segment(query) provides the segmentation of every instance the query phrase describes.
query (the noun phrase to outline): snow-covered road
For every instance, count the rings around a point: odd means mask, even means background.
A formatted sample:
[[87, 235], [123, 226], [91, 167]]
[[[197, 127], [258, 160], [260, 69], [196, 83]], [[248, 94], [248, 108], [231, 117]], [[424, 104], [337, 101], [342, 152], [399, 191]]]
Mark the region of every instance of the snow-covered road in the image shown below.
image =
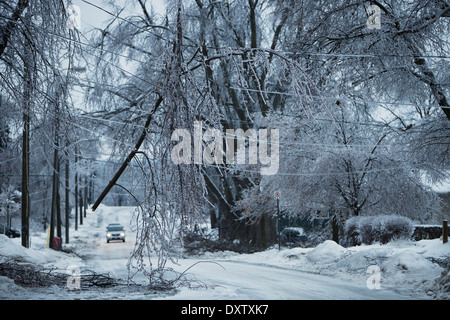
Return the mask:
[[[170, 264], [172, 268], [180, 273], [188, 269], [188, 278], [199, 280], [192, 285], [196, 288], [183, 288], [175, 295], [164, 296], [165, 299], [198, 299], [205, 300], [214, 299], [227, 300], [231, 299], [250, 300], [333, 299], [345, 300], [350, 299], [368, 300], [373, 299], [381, 300], [410, 299], [411, 297], [397, 294], [391, 291], [383, 289], [369, 289], [363, 284], [356, 284], [343, 280], [321, 275], [274, 266], [249, 262], [217, 259], [204, 260], [188, 258], [178, 260], [178, 264]], [[91, 250], [85, 258], [86, 267], [101, 272], [108, 272], [118, 278], [126, 279], [128, 275], [127, 263], [129, 258], [129, 253], [132, 248], [131, 242], [123, 243], [100, 244]], [[144, 278], [139, 274], [132, 279], [138, 282], [145, 282]]]
[[[203, 253], [195, 256], [187, 255], [178, 259], [176, 263], [167, 263], [174, 271], [172, 275], [167, 271], [166, 276], [174, 278], [183, 273], [183, 279], [193, 280], [173, 291], [147, 290], [146, 286], [83, 290], [71, 290], [55, 286], [46, 288], [22, 288], [15, 285], [10, 278], [0, 277], [0, 299], [101, 299], [116, 300], [120, 299], [211, 300], [388, 300], [432, 299], [430, 288], [443, 269], [429, 260], [447, 261], [450, 257], [450, 244], [436, 239], [401, 243], [344, 248], [331, 241], [326, 241], [314, 248], [273, 249], [251, 254], [240, 254], [232, 252]], [[65, 248], [73, 250], [76, 254], [67, 254], [45, 248], [46, 235], [35, 233], [33, 237], [33, 248], [27, 249], [20, 246], [20, 239], [0, 238], [0, 254], [6, 258], [34, 264], [64, 272], [69, 265], [102, 273], [108, 273], [113, 277], [126, 280], [130, 274], [127, 265], [135, 244], [135, 238], [132, 225], [134, 208], [126, 207], [119, 208], [102, 206], [95, 212], [89, 212], [79, 230], [71, 233], [71, 241]], [[106, 226], [110, 223], [121, 223], [126, 228], [126, 242], [106, 242]], [[374, 264], [380, 268], [381, 289], [371, 289], [367, 287], [367, 267]], [[136, 284], [149, 284], [141, 272], [131, 278]]]
[[[223, 261], [217, 260], [213, 263], [209, 262], [197, 264], [191, 270], [198, 280], [202, 281], [211, 289], [183, 290], [179, 294], [168, 298], [181, 299], [218, 299], [269, 300], [302, 300], [307, 299], [318, 300], [338, 299], [343, 300], [352, 299], [381, 299], [386, 300], [411, 298], [385, 290], [372, 290], [363, 285], [356, 285], [340, 279], [273, 266], [239, 261]], [[188, 259], [181, 261], [180, 270], [198, 261]]]
[[[178, 260], [176, 265], [168, 263], [167, 267], [171, 267], [176, 271], [181, 273], [187, 270], [188, 276], [199, 281], [194, 283], [194, 288], [181, 287], [176, 295], [165, 295], [164, 299], [234, 299], [253, 300], [328, 299], [410, 299], [411, 297], [398, 294], [386, 289], [368, 289], [365, 282], [355, 282], [307, 272], [265, 264], [263, 260], [259, 262], [240, 260], [233, 260], [228, 257], [223, 258], [211, 256], [206, 258], [202, 257], [189, 257]], [[104, 208], [97, 213], [97, 219], [91, 219], [90, 230], [92, 245], [87, 246], [83, 253], [86, 267], [101, 272], [108, 272], [116, 277], [126, 279], [128, 275], [127, 263], [134, 246], [135, 240], [132, 232], [127, 231], [127, 239], [125, 243], [119, 242], [106, 243], [104, 236], [104, 228], [108, 223], [119, 222], [126, 226], [126, 230], [130, 230], [131, 212], [129, 208]], [[132, 279], [138, 282], [146, 280], [139, 274]]]

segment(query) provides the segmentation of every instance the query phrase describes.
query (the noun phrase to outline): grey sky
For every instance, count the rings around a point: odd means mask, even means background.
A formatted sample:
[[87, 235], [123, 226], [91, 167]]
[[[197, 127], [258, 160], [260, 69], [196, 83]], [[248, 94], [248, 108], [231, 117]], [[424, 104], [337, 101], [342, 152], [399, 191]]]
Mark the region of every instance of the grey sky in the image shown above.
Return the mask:
[[[107, 1], [101, 0], [86, 0], [87, 2], [80, 0], [72, 0], [73, 4], [80, 8], [81, 22], [81, 27], [83, 32], [87, 32], [95, 28], [100, 28], [105, 26], [105, 22], [111, 18], [111, 15], [105, 12], [100, 9], [95, 7], [96, 6], [103, 8], [111, 12], [115, 11], [106, 5]], [[149, 6], [147, 10], [150, 10], [150, 5], [156, 13], [162, 15], [165, 13], [165, 0], [151, 0], [147, 2]], [[114, 3], [120, 4], [124, 0], [119, 0]], [[125, 17], [127, 13], [122, 13], [122, 16]], [[94, 5], [88, 4], [90, 3]]]

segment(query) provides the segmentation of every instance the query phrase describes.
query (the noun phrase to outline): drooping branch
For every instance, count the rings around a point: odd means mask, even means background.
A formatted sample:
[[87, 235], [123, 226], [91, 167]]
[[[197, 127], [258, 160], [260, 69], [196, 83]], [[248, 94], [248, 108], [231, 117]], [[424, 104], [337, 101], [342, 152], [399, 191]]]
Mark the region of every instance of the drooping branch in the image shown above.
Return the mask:
[[148, 116], [142, 132], [134, 148], [127, 157], [119, 169], [98, 198], [92, 207], [92, 210], [95, 211], [106, 196], [112, 188], [116, 183], [131, 161], [135, 156], [139, 150], [147, 134], [147, 130], [153, 118], [153, 116], [159, 107], [163, 100], [161, 95], [156, 102], [151, 112]]
[[29, 4], [29, 0], [20, 0], [17, 5], [10, 19], [9, 19], [7, 24], [0, 31], [1, 35], [0, 48], [0, 56], [2, 56], [7, 46], [12, 33], [16, 27], [16, 24], [20, 18], [25, 9], [27, 8]]

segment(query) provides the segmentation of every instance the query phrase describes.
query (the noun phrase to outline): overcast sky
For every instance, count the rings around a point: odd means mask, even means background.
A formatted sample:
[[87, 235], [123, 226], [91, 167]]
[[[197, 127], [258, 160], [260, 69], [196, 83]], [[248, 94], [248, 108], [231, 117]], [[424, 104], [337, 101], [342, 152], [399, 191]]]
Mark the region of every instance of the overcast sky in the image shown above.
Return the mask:
[[[104, 26], [106, 21], [112, 18], [112, 16], [98, 8], [94, 7], [97, 6], [103, 8], [108, 11], [113, 12], [115, 11], [110, 7], [106, 5], [107, 1], [103, 0], [72, 0], [73, 4], [80, 8], [81, 22], [81, 28], [82, 32], [87, 32], [95, 28], [100, 28]], [[159, 14], [164, 15], [165, 11], [165, 0], [148, 0], [148, 9], [150, 12], [150, 5], [156, 13]], [[128, 1], [126, 0], [118, 0], [114, 2], [118, 4]], [[126, 17], [129, 14], [125, 12], [121, 14], [122, 17]], [[94, 5], [88, 4], [90, 3]]]

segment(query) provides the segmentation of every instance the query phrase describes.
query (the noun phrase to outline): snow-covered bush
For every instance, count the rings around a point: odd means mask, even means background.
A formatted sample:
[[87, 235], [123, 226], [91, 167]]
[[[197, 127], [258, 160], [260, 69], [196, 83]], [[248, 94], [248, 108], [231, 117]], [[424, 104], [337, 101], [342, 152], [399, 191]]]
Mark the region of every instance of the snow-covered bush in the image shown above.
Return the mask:
[[410, 239], [414, 229], [412, 222], [409, 218], [395, 215], [382, 215], [378, 216], [359, 216], [353, 217], [347, 220], [345, 226], [345, 235], [351, 244], [355, 245], [364, 244], [370, 244], [377, 242], [384, 244], [396, 239]]

